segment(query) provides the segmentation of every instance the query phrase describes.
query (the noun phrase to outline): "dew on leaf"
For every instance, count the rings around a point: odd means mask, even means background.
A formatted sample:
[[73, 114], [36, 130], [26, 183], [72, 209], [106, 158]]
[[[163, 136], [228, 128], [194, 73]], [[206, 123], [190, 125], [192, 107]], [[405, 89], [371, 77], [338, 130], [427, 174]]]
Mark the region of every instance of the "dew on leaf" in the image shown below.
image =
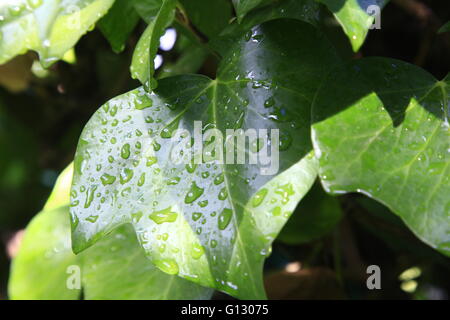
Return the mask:
[[186, 195], [185, 199], [185, 203], [189, 204], [196, 200], [203, 194], [204, 190], [203, 188], [196, 186], [198, 185], [194, 182], [192, 182], [191, 187], [187, 194]]
[[176, 221], [178, 214], [175, 212], [173, 212], [171, 206], [167, 208], [159, 211], [155, 211], [149, 215], [149, 218], [158, 224], [167, 223], [165, 222], [170, 223]]
[[157, 163], [157, 158], [153, 156], [149, 156], [148, 158], [147, 156], [146, 166], [149, 167], [156, 163]]
[[127, 143], [123, 145], [121, 149], [121, 157], [124, 159], [128, 159], [130, 155], [130, 145]]
[[220, 230], [222, 230], [226, 229], [230, 222], [233, 214], [232, 210], [228, 208], [225, 208], [220, 214], [218, 218], [218, 226]]
[[126, 168], [125, 168], [121, 171], [120, 178], [120, 183], [123, 184], [124, 184], [130, 181], [132, 178], [134, 174], [134, 171], [130, 169]]
[[221, 200], [225, 200], [228, 196], [228, 192], [226, 188], [227, 187], [223, 187], [220, 191], [218, 195], [218, 199]]
[[260, 190], [253, 196], [252, 203], [253, 207], [258, 207], [264, 200], [268, 192], [268, 189], [264, 188]]
[[116, 179], [116, 177], [108, 174], [106, 173], [104, 173], [100, 178], [103, 185], [110, 185], [114, 183]]
[[203, 246], [197, 243], [192, 246], [191, 254], [193, 258], [197, 260], [201, 258], [205, 251]]
[[159, 260], [155, 260], [153, 261], [154, 265], [164, 272], [171, 275], [175, 275], [179, 273], [179, 267], [176, 261], [172, 259], [161, 259]]
[[195, 221], [199, 220], [202, 215], [202, 213], [198, 212], [194, 212], [192, 215], [192, 219]]

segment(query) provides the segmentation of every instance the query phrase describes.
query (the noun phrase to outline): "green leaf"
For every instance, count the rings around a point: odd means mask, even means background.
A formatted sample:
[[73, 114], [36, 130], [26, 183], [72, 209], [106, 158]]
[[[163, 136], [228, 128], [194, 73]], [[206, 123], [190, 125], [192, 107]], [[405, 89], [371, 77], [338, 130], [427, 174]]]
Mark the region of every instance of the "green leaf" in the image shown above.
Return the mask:
[[415, 234], [426, 243], [447, 255], [450, 254], [449, 193], [450, 195], [449, 148], [449, 129], [448, 114], [450, 77], [438, 82], [434, 77], [418, 67], [396, 60], [380, 58], [369, 58], [352, 62], [339, 67], [329, 76], [317, 94], [313, 108], [313, 141], [320, 164], [320, 175], [324, 186], [330, 193], [361, 192], [383, 203], [402, 218]]
[[176, 0], [164, 0], [162, 5], [157, 15], [144, 32], [139, 41], [134, 52], [132, 60], [131, 69], [130, 67], [132, 77], [139, 80], [147, 90], [155, 89], [157, 85], [154, 75], [155, 70], [154, 65], [154, 61], [159, 46], [160, 38], [164, 33], [165, 29], [170, 25], [174, 17], [174, 12], [176, 4]]
[[268, 5], [253, 11], [244, 17], [240, 23], [234, 22], [224, 29], [220, 35], [220, 36], [213, 38], [210, 42], [211, 47], [220, 52], [224, 52], [228, 50], [228, 48], [244, 34], [248, 32], [247, 36], [251, 36], [251, 28], [257, 25], [273, 20], [282, 18], [297, 19], [301, 21], [307, 22], [313, 25], [317, 25], [320, 5], [313, 0], [285, 0], [281, 1], [276, 1]]
[[191, 43], [188, 47], [183, 50], [176, 62], [172, 63], [165, 63], [162, 69], [159, 73], [159, 78], [163, 78], [165, 77], [184, 74], [195, 73], [199, 70], [208, 56], [209, 52], [205, 49], [196, 45]]
[[85, 299], [209, 299], [212, 293], [211, 289], [204, 288], [175, 276], [168, 275], [158, 270], [145, 256], [144, 252], [137, 242], [136, 236], [131, 226], [127, 225], [122, 226], [91, 248], [78, 256], [74, 255], [71, 250], [69, 208], [69, 194], [73, 166], [69, 166], [60, 176], [50, 197], [43, 211], [36, 216], [27, 228], [18, 255], [13, 261], [12, 269], [9, 284], [9, 294], [11, 299], [63, 299], [80, 299], [81, 289], [71, 289], [67, 286], [73, 271], [72, 267], [79, 268], [81, 277], [80, 281], [82, 286]]
[[[206, 300], [211, 298], [213, 290], [200, 286], [176, 276], [164, 273], [151, 264], [145, 255], [137, 240], [136, 235], [131, 225], [123, 225], [94, 246], [81, 254], [82, 260], [83, 284], [85, 299], [90, 300], [185, 300]], [[69, 223], [66, 228], [69, 232]]]
[[334, 197], [327, 195], [317, 183], [316, 183], [301, 202], [277, 238], [278, 240], [287, 244], [298, 244], [307, 243], [318, 239], [330, 233], [340, 221], [343, 214], [338, 200]]
[[159, 11], [162, 5], [164, 0], [134, 0], [134, 6], [136, 10], [143, 20], [145, 21], [149, 24], [153, 21], [158, 14]]
[[368, 13], [369, 6], [378, 6], [381, 10], [389, 0], [315, 0], [326, 5], [336, 18], [341, 25], [344, 31], [351, 43], [352, 47], [355, 52], [358, 51], [364, 42], [370, 27], [374, 21], [374, 17]]
[[232, 10], [231, 3], [227, 0], [213, 0], [215, 1], [207, 0], [182, 0], [180, 1], [190, 20], [197, 29], [209, 38], [218, 35], [228, 24], [232, 17]]
[[82, 290], [68, 289], [66, 282], [69, 276], [66, 272], [67, 268], [72, 265], [77, 265], [78, 261], [77, 257], [72, 253], [71, 249], [69, 217], [68, 207], [60, 207], [39, 213], [32, 221], [27, 228], [18, 254], [13, 261], [9, 283], [9, 297], [12, 299], [35, 300], [39, 299], [46, 300], [65, 300], [78, 299]]
[[[310, 104], [321, 79], [337, 60], [334, 50], [321, 33], [308, 24], [292, 20], [277, 20], [262, 25], [252, 30], [252, 37], [238, 40], [224, 58], [215, 81], [201, 75], [184, 75], [160, 80], [158, 89], [150, 95], [140, 88], [111, 100], [98, 110], [84, 129], [77, 149], [71, 202], [73, 248], [78, 253], [121, 224], [132, 222], [140, 242], [154, 263], [165, 272], [178, 275], [205, 286], [213, 287], [240, 298], [263, 298], [262, 273], [263, 262], [274, 239], [300, 200], [314, 182], [316, 175], [316, 161], [310, 152]], [[224, 133], [226, 129], [280, 129], [280, 140], [275, 139], [270, 143], [280, 148], [280, 175], [261, 175], [262, 164], [222, 164], [214, 159], [193, 165], [175, 164], [172, 157], [181, 141], [170, 138], [177, 128], [193, 134], [194, 121], [203, 121], [203, 130], [215, 128]], [[264, 153], [267, 146], [254, 137], [244, 151]], [[163, 241], [157, 237], [168, 233], [168, 239]]]
[[114, 4], [108, 14], [99, 21], [98, 25], [102, 33], [108, 40], [113, 50], [118, 53], [124, 50], [126, 41], [133, 30], [136, 26], [139, 20], [139, 16], [136, 11], [134, 6], [135, 0], [115, 0]]
[[81, 36], [87, 32], [94, 25], [98, 19], [104, 15], [112, 5], [115, 0], [71, 0], [62, 2], [58, 0], [31, 0], [25, 1], [15, 0], [0, 4], [0, 64], [4, 63], [19, 54], [23, 54], [28, 50], [34, 50], [39, 54], [42, 64], [47, 67], [64, 56], [66, 52], [74, 46]]
[[262, 4], [263, 2], [267, 2], [267, 0], [232, 0], [233, 4], [235, 8], [238, 20], [241, 21], [248, 12]]
[[450, 32], [450, 21], [446, 23], [438, 30], [439, 35], [441, 33]]

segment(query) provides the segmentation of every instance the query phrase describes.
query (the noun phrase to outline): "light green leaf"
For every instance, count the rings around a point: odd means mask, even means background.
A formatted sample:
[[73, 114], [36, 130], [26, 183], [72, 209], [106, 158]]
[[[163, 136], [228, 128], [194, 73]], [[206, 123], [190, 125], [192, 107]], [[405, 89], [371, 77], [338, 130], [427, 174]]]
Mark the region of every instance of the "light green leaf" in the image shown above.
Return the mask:
[[450, 256], [450, 198], [450, 181], [449, 158], [450, 146], [448, 117], [450, 92], [450, 77], [438, 82], [434, 77], [418, 67], [396, 60], [380, 58], [369, 58], [355, 61], [337, 68], [327, 79], [318, 93], [313, 106], [313, 141], [320, 164], [320, 174], [324, 187], [332, 193], [360, 192], [380, 201], [401, 217], [416, 235], [426, 243]]
[[326, 5], [336, 18], [341, 25], [345, 33], [350, 41], [354, 51], [357, 52], [364, 42], [370, 27], [374, 23], [374, 18], [369, 11], [370, 6], [378, 6], [381, 10], [389, 0], [315, 0]]
[[301, 202], [277, 238], [280, 241], [289, 244], [300, 244], [310, 242], [318, 239], [330, 233], [340, 221], [343, 214], [338, 200], [334, 197], [327, 195], [319, 185], [316, 183]]
[[69, 232], [70, 232], [68, 207], [61, 207], [42, 212], [35, 217], [27, 228], [18, 254], [13, 261], [9, 283], [9, 295], [11, 299], [18, 300], [65, 300], [78, 299], [82, 290], [72, 290], [67, 288], [66, 281], [69, 276], [66, 272], [67, 268], [72, 265], [78, 265], [77, 257], [72, 253]]
[[[146, 257], [136, 238], [136, 235], [131, 225], [124, 225], [117, 229], [94, 246], [81, 254], [84, 296], [88, 300], [204, 300], [211, 299], [213, 290], [200, 286], [176, 276], [163, 273], [152, 264]], [[69, 232], [69, 222], [66, 228]], [[70, 237], [68, 232], [66, 236]]]
[[[80, 252], [119, 225], [128, 222], [133, 223], [140, 242], [156, 266], [168, 273], [175, 274], [205, 286], [213, 287], [240, 298], [263, 298], [262, 273], [263, 262], [274, 239], [300, 200], [314, 182], [316, 175], [316, 162], [310, 151], [310, 104], [321, 79], [337, 60], [334, 50], [321, 33], [308, 24], [292, 20], [277, 20], [262, 25], [252, 30], [252, 37], [238, 40], [224, 58], [215, 81], [201, 75], [187, 75], [161, 79], [157, 90], [150, 95], [140, 88], [113, 99], [100, 108], [86, 126], [80, 139], [76, 155], [71, 209], [74, 251]], [[203, 130], [214, 128], [225, 134], [225, 129], [280, 129], [280, 139], [269, 142], [280, 149], [280, 175], [261, 175], [262, 164], [223, 164], [213, 159], [194, 165], [174, 162], [172, 157], [179, 154], [175, 148], [185, 145], [173, 136], [175, 129], [184, 129], [192, 135], [195, 121], [203, 121]], [[255, 136], [244, 151], [261, 155], [267, 148]], [[161, 238], [163, 234], [169, 235], [165, 242]]]
[[98, 26], [101, 31], [108, 40], [113, 50], [117, 53], [124, 50], [126, 41], [133, 30], [136, 26], [139, 20], [139, 16], [134, 7], [135, 0], [115, 0], [114, 4], [108, 14], [99, 21]]
[[[74, 255], [71, 250], [69, 208], [69, 194], [73, 166], [69, 166], [61, 175], [44, 210], [35, 217], [27, 228], [18, 254], [13, 262], [9, 284], [9, 294], [11, 299], [63, 300], [76, 299], [80, 298], [81, 289], [69, 289], [68, 283], [72, 284], [78, 268], [85, 299], [209, 299], [212, 293], [211, 289], [204, 288], [175, 276], [168, 275], [158, 270], [145, 256], [144, 252], [137, 242], [135, 233], [130, 225], [124, 225], [116, 230], [101, 241], [78, 256]], [[66, 204], [61, 206], [62, 201]]]
[[144, 86], [148, 90], [155, 89], [157, 85], [154, 75], [155, 70], [154, 65], [154, 61], [160, 42], [160, 38], [164, 33], [165, 29], [170, 25], [174, 17], [174, 12], [176, 4], [176, 0], [164, 0], [162, 5], [157, 15], [144, 32], [139, 41], [134, 52], [131, 67], [131, 74], [134, 79], [138, 79]]
[[108, 10], [115, 0], [67, 0], [63, 1], [57, 0], [10, 0], [0, 3], [0, 64], [4, 63], [17, 55], [22, 54], [29, 50], [34, 50], [39, 54], [42, 64], [47, 67], [64, 56], [66, 52], [74, 46], [81, 36], [87, 32]]
[[441, 27], [438, 31], [438, 33], [441, 33], [450, 32], [450, 21], [448, 22]]

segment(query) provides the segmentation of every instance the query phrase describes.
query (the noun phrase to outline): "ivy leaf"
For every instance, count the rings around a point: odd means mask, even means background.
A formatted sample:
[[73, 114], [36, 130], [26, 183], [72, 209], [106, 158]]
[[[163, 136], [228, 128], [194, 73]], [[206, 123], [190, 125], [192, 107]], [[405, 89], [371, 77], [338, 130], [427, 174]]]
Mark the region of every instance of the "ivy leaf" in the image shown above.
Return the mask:
[[81, 289], [69, 289], [67, 282], [72, 283], [69, 278], [74, 275], [75, 270], [79, 267], [81, 277], [80, 282], [86, 299], [209, 299], [212, 293], [211, 289], [204, 288], [175, 276], [168, 275], [160, 271], [149, 262], [139, 245], [132, 227], [128, 225], [122, 226], [93, 247], [78, 256], [74, 255], [71, 250], [69, 208], [69, 192], [73, 170], [70, 165], [60, 176], [50, 198], [47, 202], [44, 210], [35, 217], [27, 228], [18, 255], [13, 261], [11, 276], [9, 284], [9, 294], [12, 299], [40, 299], [59, 300], [80, 299]]
[[158, 14], [159, 11], [162, 5], [164, 0], [140, 0], [138, 1], [134, 0], [134, 6], [137, 12], [143, 20], [149, 24], [153, 21]]
[[266, 0], [232, 0], [237, 15], [238, 21], [241, 21], [248, 12], [262, 4], [263, 3], [268, 1]]
[[39, 213], [32, 221], [27, 228], [18, 253], [12, 264], [11, 273], [9, 283], [9, 295], [11, 299], [35, 300], [39, 299], [50, 300], [71, 300], [79, 298], [81, 290], [75, 289], [68, 289], [66, 283], [69, 275], [65, 272], [70, 265], [77, 265], [78, 260], [71, 250], [69, 217], [68, 212], [68, 207], [59, 207]]
[[114, 0], [74, 0], [62, 2], [58, 0], [31, 0], [27, 1], [11, 0], [0, 4], [0, 64], [4, 63], [17, 55], [22, 54], [29, 50], [35, 50], [39, 55], [43, 66], [47, 67], [64, 56], [66, 52], [74, 46], [81, 36], [89, 30], [99, 18], [103, 16], [113, 4]]
[[123, 225], [91, 248], [81, 254], [83, 270], [83, 285], [86, 300], [145, 300], [206, 300], [211, 298], [213, 290], [200, 286], [176, 276], [164, 273], [151, 264], [145, 255], [137, 240], [136, 235], [131, 225]]
[[176, 4], [176, 0], [164, 0], [157, 15], [144, 32], [137, 44], [132, 60], [131, 68], [130, 68], [132, 77], [139, 80], [147, 90], [155, 89], [157, 85], [156, 79], [154, 79], [154, 74], [155, 70], [154, 65], [154, 61], [159, 46], [160, 38], [164, 33], [165, 29], [170, 25], [174, 17], [174, 12]]
[[[310, 103], [323, 76], [338, 59], [333, 48], [322, 34], [310, 25], [292, 20], [276, 20], [252, 29], [252, 36], [240, 39], [222, 60], [216, 81], [200, 75], [187, 75], [161, 79], [157, 91], [149, 94], [140, 88], [111, 100], [99, 109], [84, 129], [77, 149], [71, 202], [73, 248], [76, 253], [81, 251], [121, 224], [131, 222], [134, 226], [140, 242], [155, 265], [169, 274], [175, 274], [205, 286], [213, 287], [240, 298], [263, 298], [262, 269], [264, 259], [269, 252], [270, 245], [300, 200], [314, 182], [316, 175], [316, 160], [310, 152]], [[280, 174], [261, 175], [262, 164], [222, 164], [213, 158], [198, 164], [175, 164], [172, 157], [180, 145], [186, 146], [177, 139], [175, 129], [184, 129], [193, 136], [194, 121], [203, 121], [203, 131], [214, 127], [225, 134], [225, 129], [279, 129], [279, 141], [275, 138], [269, 143], [280, 148]], [[267, 144], [254, 136], [245, 147], [246, 153], [261, 154], [267, 150]], [[164, 234], [168, 235], [166, 242], [159, 239]]]
[[370, 13], [369, 6], [377, 6], [381, 9], [387, 4], [388, 0], [315, 0], [326, 5], [336, 18], [341, 25], [344, 31], [351, 43], [352, 47], [355, 52], [358, 51], [364, 42], [370, 27], [374, 23], [374, 18]]
[[450, 32], [450, 21], [446, 23], [438, 30], [438, 32], [439, 34], [447, 32]]
[[442, 81], [438, 81], [425, 71], [415, 66], [395, 60], [380, 58], [369, 58], [352, 62], [336, 69], [327, 79], [318, 93], [313, 108], [313, 141], [320, 164], [320, 175], [324, 186], [330, 193], [361, 192], [381, 202], [402, 218], [411, 230], [423, 241], [447, 255], [450, 255], [449, 193], [450, 195], [449, 148], [449, 126], [448, 117], [450, 76]]
[[273, 20], [283, 18], [296, 19], [310, 23], [313, 25], [317, 25], [319, 19], [318, 14], [321, 6], [314, 0], [285, 0], [283, 1], [276, 1], [265, 6], [252, 11], [243, 18], [240, 23], [234, 22], [231, 24], [221, 32], [220, 36], [213, 38], [210, 43], [211, 47], [220, 52], [226, 51], [240, 37], [247, 32], [251, 33], [251, 28], [262, 23]]
[[98, 25], [100, 30], [110, 43], [113, 50], [118, 53], [124, 50], [126, 41], [133, 30], [136, 26], [139, 20], [139, 16], [136, 11], [134, 6], [135, 0], [115, 0], [114, 4], [108, 14], [99, 21]]
[[315, 184], [298, 206], [293, 214], [277, 238], [277, 240], [288, 244], [298, 244], [307, 243], [318, 239], [330, 233], [340, 221], [343, 215], [339, 202], [336, 198], [327, 195], [319, 185]]
[[228, 24], [232, 17], [232, 6], [228, 0], [217, 0], [213, 1], [209, 0], [182, 0], [180, 1], [190, 20], [198, 29], [201, 32], [209, 38], [218, 35]]

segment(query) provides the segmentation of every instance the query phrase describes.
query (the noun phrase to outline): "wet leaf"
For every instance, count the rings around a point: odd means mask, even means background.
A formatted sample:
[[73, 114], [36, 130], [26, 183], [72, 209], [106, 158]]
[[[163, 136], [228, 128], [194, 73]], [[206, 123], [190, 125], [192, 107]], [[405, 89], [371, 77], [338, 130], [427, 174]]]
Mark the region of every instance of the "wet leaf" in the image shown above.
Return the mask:
[[375, 6], [377, 6], [381, 12], [381, 10], [389, 0], [315, 0], [326, 5], [341, 25], [345, 33], [350, 41], [354, 51], [357, 52], [364, 42], [370, 28], [374, 21], [374, 10], [377, 10]]
[[98, 24], [100, 30], [108, 40], [113, 50], [117, 53], [123, 51], [129, 36], [139, 21], [139, 16], [135, 9], [134, 5], [136, 1], [134, 0], [116, 0], [106, 16], [101, 19]]
[[267, 2], [267, 0], [232, 0], [234, 6], [236, 11], [236, 15], [237, 15], [239, 21], [243, 20], [242, 19], [248, 12], [257, 7], [262, 3]]
[[441, 33], [450, 32], [450, 21], [446, 23], [438, 30], [438, 33]]
[[66, 52], [74, 46], [81, 36], [93, 27], [97, 20], [103, 16], [113, 4], [114, 0], [70, 0], [62, 2], [58, 0], [11, 0], [0, 4], [0, 64], [4, 63], [17, 55], [22, 54], [29, 50], [34, 50], [39, 54], [42, 64], [47, 67], [64, 56]]
[[[200, 75], [187, 75], [161, 79], [157, 91], [149, 94], [140, 88], [111, 100], [99, 109], [86, 126], [80, 139], [76, 156], [71, 208], [74, 250], [78, 253], [121, 224], [132, 222], [140, 242], [155, 265], [167, 273], [175, 274], [205, 286], [213, 287], [241, 298], [263, 298], [262, 269], [264, 259], [270, 252], [270, 245], [300, 200], [314, 182], [316, 175], [316, 160], [310, 152], [310, 105], [316, 89], [325, 73], [337, 60], [334, 50], [319, 31], [307, 24], [291, 20], [277, 20], [254, 28], [250, 37], [239, 39], [223, 59], [216, 81]], [[254, 135], [245, 148], [247, 164], [222, 164], [218, 158], [222, 152], [207, 149], [208, 145], [223, 146], [218, 136], [216, 144], [208, 144], [211, 138], [194, 138], [194, 149], [203, 144], [204, 151], [201, 163], [176, 163], [181, 153], [179, 147], [189, 147], [195, 132], [205, 132], [213, 127], [225, 135], [225, 129], [278, 129], [279, 139], [274, 136], [268, 141], [260, 140]], [[248, 154], [263, 155], [270, 147], [274, 155], [279, 146], [279, 171], [265, 172], [269, 164], [248, 164]], [[176, 129], [185, 129], [184, 135], [178, 135]], [[194, 121], [202, 121], [202, 126], [196, 128]], [[183, 156], [189, 155], [188, 150], [184, 150]]]
[[168, 275], [160, 271], [150, 263], [137, 241], [136, 236], [131, 226], [126, 225], [119, 228], [88, 250], [77, 256], [72, 253], [70, 236], [69, 193], [73, 166], [69, 166], [61, 175], [56, 184], [51, 196], [42, 212], [35, 217], [27, 228], [18, 256], [13, 261], [12, 270], [9, 285], [9, 294], [12, 299], [51, 299], [59, 300], [80, 299], [81, 289], [76, 289], [76, 276], [80, 274], [79, 283], [83, 290], [84, 298], [89, 300], [98, 299], [209, 299], [212, 293], [211, 289], [204, 288], [175, 276]]
[[296, 19], [316, 25], [319, 18], [319, 14], [320, 4], [313, 0], [285, 0], [281, 1], [276, 1], [253, 11], [244, 17], [240, 23], [236, 21], [232, 23], [221, 32], [220, 36], [214, 38], [210, 41], [210, 45], [218, 52], [224, 52], [238, 40], [243, 34], [250, 33], [251, 28], [262, 23], [273, 20], [283, 18], [292, 19]]
[[157, 84], [156, 80], [154, 78], [155, 67], [154, 62], [160, 42], [160, 38], [164, 33], [165, 29], [170, 25], [174, 17], [174, 12], [176, 4], [176, 0], [164, 0], [155, 18], [150, 23], [139, 40], [134, 52], [131, 67], [130, 69], [132, 77], [139, 80], [144, 86], [148, 90], [156, 88]]
[[320, 176], [324, 187], [331, 193], [360, 192], [380, 201], [401, 217], [416, 235], [425, 242], [445, 254], [450, 255], [450, 227], [449, 220], [450, 204], [448, 194], [450, 194], [449, 149], [450, 144], [448, 115], [449, 111], [450, 76], [440, 82], [425, 71], [415, 66], [395, 60], [380, 58], [369, 58], [352, 62], [339, 67], [329, 76], [318, 93], [313, 108], [313, 141], [320, 164]]

